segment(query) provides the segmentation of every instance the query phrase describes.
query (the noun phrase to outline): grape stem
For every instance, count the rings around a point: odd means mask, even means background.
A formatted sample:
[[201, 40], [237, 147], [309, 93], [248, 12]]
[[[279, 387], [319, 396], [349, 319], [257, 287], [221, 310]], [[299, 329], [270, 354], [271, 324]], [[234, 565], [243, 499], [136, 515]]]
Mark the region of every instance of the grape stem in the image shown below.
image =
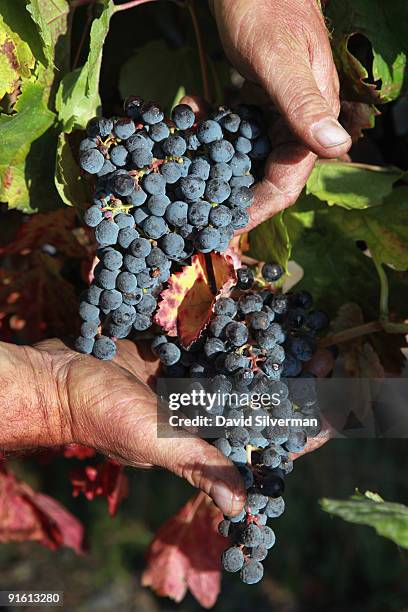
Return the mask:
[[395, 323], [381, 320], [377, 320], [347, 329], [334, 334], [329, 335], [323, 338], [319, 342], [319, 348], [325, 348], [352, 340], [353, 339], [365, 335], [382, 331], [390, 333], [408, 333], [408, 323]]
[[197, 45], [199, 57], [201, 72], [203, 83], [203, 88], [204, 98], [209, 102], [211, 102], [211, 94], [209, 82], [209, 78], [207, 60], [204, 45], [202, 34], [194, 4], [194, 0], [188, 0], [187, 5], [191, 18], [195, 34]]
[[387, 276], [385, 271], [380, 261], [372, 254], [372, 259], [377, 271], [380, 283], [380, 293], [379, 310], [380, 320], [384, 321], [388, 321], [389, 315], [388, 301], [389, 299], [389, 289]]

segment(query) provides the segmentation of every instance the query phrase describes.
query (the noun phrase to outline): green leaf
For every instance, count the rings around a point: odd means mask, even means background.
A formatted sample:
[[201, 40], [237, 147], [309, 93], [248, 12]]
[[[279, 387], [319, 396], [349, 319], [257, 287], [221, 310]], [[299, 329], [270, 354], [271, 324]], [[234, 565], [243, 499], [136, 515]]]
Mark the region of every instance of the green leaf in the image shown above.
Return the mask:
[[[38, 173], [40, 164], [48, 165], [45, 153], [50, 150], [48, 136], [50, 136], [49, 130], [54, 123], [55, 115], [47, 109], [43, 99], [43, 89], [39, 83], [27, 82], [15, 106], [16, 114], [11, 116], [0, 115], [0, 140], [2, 144], [0, 148], [0, 201], [7, 202], [11, 208], [17, 208], [26, 212], [31, 212], [36, 208], [47, 208], [50, 202], [42, 201], [35, 204], [30, 200], [30, 195], [37, 186]], [[42, 186], [51, 199], [52, 191], [42, 178]], [[47, 133], [47, 148], [43, 149], [45, 134]]]
[[54, 80], [59, 81], [69, 68], [70, 42], [68, 34], [69, 28], [69, 20], [70, 7], [68, 0], [29, 0], [26, 8], [35, 24], [41, 41], [46, 67], [38, 72], [38, 76], [41, 82], [51, 85]]
[[363, 209], [381, 204], [386, 196], [391, 194], [394, 183], [403, 176], [403, 172], [396, 168], [385, 168], [360, 164], [340, 162], [318, 162], [308, 180], [306, 189], [307, 193], [315, 196], [331, 205], [337, 205], [349, 209]]
[[267, 261], [276, 262], [283, 266], [286, 271], [291, 251], [291, 244], [287, 229], [285, 224], [283, 212], [278, 212], [274, 217], [258, 226], [249, 233], [250, 249], [250, 255], [255, 258], [261, 261]]
[[379, 262], [391, 265], [397, 270], [403, 271], [408, 269], [408, 186], [402, 186], [395, 189], [384, 201], [383, 205], [362, 211], [354, 211], [347, 213], [340, 210], [333, 211], [333, 219], [351, 239], [362, 240], [366, 242], [370, 252]]
[[[35, 63], [35, 59], [29, 45], [15, 28], [14, 19], [12, 23], [7, 23], [3, 15], [0, 14], [0, 99], [7, 93], [12, 93], [15, 87], [16, 81], [20, 78], [30, 78], [32, 69]], [[23, 28], [23, 35], [25, 33]]]
[[[388, 102], [398, 97], [407, 87], [406, 80], [408, 45], [408, 39], [406, 33], [406, 25], [408, 21], [408, 5], [405, 0], [395, 0], [391, 3], [380, 0], [343, 0], [339, 2], [329, 2], [326, 13], [332, 28], [332, 47], [346, 99], [370, 103]], [[355, 34], [364, 35], [371, 47], [372, 62], [365, 66], [351, 52], [349, 48], [350, 37]]]
[[90, 197], [87, 181], [81, 175], [80, 170], [74, 158], [69, 140], [69, 135], [62, 133], [59, 136], [57, 151], [55, 179], [55, 184], [58, 192], [65, 204], [77, 206], [89, 201]]
[[[123, 99], [130, 95], [138, 95], [145, 99], [158, 101], [168, 113], [176, 101], [180, 99], [180, 93], [184, 92], [190, 95], [203, 95], [203, 87], [199, 59], [196, 50], [187, 46], [175, 49], [171, 48], [162, 40], [154, 40], [141, 47], [124, 65], [119, 76], [119, 88]], [[215, 92], [221, 90], [229, 77], [229, 72], [225, 61], [214, 61], [207, 57], [209, 71], [210, 89]]]
[[379, 535], [383, 536], [390, 539], [401, 547], [408, 548], [408, 507], [402, 504], [394, 503], [385, 501], [377, 494], [366, 491], [364, 495], [358, 492], [348, 500], [338, 500], [325, 498], [320, 501], [323, 510], [329, 513], [340, 517], [347, 522], [366, 525], [373, 527]]
[[63, 125], [64, 131], [69, 133], [76, 128], [80, 129], [85, 127], [89, 119], [97, 114], [100, 106], [99, 87], [100, 70], [101, 66], [103, 45], [108, 32], [110, 19], [113, 13], [113, 4], [111, 0], [104, 0], [102, 11], [101, 15], [93, 21], [90, 34], [90, 48], [88, 57], [84, 66], [73, 71], [66, 75], [61, 82], [57, 93], [56, 104], [59, 119]]
[[[388, 206], [357, 211], [348, 211], [339, 207], [331, 208], [313, 196], [302, 193], [295, 205], [285, 211], [285, 221], [292, 247], [291, 259], [301, 265], [304, 271], [304, 276], [296, 287], [310, 291], [314, 297], [317, 307], [325, 309], [332, 318], [344, 302], [356, 302], [363, 308], [365, 320], [369, 321], [378, 318], [379, 283], [376, 270], [371, 258], [367, 257], [356, 245], [356, 240], [364, 240], [365, 235], [363, 219]], [[396, 317], [402, 319], [406, 317], [406, 301], [404, 297], [408, 288], [408, 283], [403, 273], [389, 268], [387, 272], [390, 286], [390, 306]], [[384, 210], [381, 214], [387, 219], [386, 223], [391, 223], [392, 211], [386, 215]], [[353, 232], [348, 228], [358, 221], [351, 221], [358, 218], [359, 224]], [[404, 222], [401, 215], [400, 220], [403, 225], [408, 226], [408, 218]], [[395, 263], [397, 257], [394, 253], [393, 259]], [[372, 221], [368, 227], [374, 227]]]

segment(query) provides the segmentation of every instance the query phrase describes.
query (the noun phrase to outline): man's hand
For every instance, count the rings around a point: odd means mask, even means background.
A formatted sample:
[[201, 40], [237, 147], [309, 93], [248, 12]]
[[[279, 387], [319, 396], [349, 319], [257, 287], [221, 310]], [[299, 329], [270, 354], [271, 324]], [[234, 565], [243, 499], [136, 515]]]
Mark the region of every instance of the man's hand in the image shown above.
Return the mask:
[[158, 369], [158, 362], [149, 351], [143, 351], [130, 341], [118, 341], [118, 354], [113, 362], [105, 362], [72, 351], [59, 340], [43, 341], [34, 347], [20, 347], [0, 342], [0, 416], [2, 423], [0, 434], [0, 449], [11, 450], [75, 443], [93, 447], [107, 456], [127, 465], [138, 467], [157, 466], [168, 469], [210, 495], [219, 508], [226, 514], [237, 514], [241, 509], [245, 499], [245, 490], [237, 470], [221, 452], [206, 442], [190, 435], [165, 438], [157, 438], [157, 408], [156, 397], [149, 385]]
[[316, 0], [213, 0], [211, 4], [226, 54], [232, 63], [251, 85], [251, 94], [248, 101], [265, 104], [271, 113], [271, 135], [273, 150], [267, 163], [265, 178], [255, 191], [255, 203], [251, 210], [251, 222], [245, 231], [269, 218], [295, 201], [304, 186], [317, 157], [334, 158], [345, 154], [351, 146], [351, 138], [337, 121], [340, 106], [338, 77], [333, 60], [326, 26]]
[[[158, 370], [158, 362], [149, 351], [126, 340], [118, 342], [118, 354], [113, 362], [100, 361], [91, 356], [82, 355], [70, 349], [60, 340], [49, 340], [32, 347], [20, 347], [0, 342], [0, 450], [14, 450], [77, 443], [95, 448], [107, 456], [127, 465], [138, 467], [158, 466], [169, 470], [210, 495], [224, 514], [231, 515], [239, 513], [245, 501], [245, 491], [239, 473], [230, 461], [212, 445], [192, 435], [157, 438], [157, 408], [156, 397], [150, 386]], [[310, 442], [310, 451], [327, 440], [327, 435], [323, 434]]]

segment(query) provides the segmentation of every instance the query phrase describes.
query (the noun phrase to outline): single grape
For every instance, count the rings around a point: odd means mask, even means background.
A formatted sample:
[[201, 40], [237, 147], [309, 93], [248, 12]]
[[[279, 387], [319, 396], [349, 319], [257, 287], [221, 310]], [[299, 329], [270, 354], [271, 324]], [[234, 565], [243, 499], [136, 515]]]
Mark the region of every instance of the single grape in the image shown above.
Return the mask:
[[152, 247], [150, 241], [145, 238], [138, 237], [131, 243], [130, 247], [130, 251], [132, 255], [136, 258], [146, 258], [151, 251]]
[[265, 280], [269, 282], [276, 282], [282, 277], [284, 273], [284, 269], [279, 264], [275, 263], [265, 263], [262, 268], [262, 275]]
[[230, 162], [234, 155], [234, 146], [228, 141], [223, 139], [212, 142], [209, 146], [209, 150], [208, 152], [211, 160], [217, 163], [222, 162]]
[[167, 256], [171, 258], [175, 258], [179, 256], [182, 252], [184, 248], [184, 239], [180, 235], [173, 233], [169, 233], [161, 238], [160, 242], [160, 246]]
[[146, 268], [146, 262], [144, 258], [140, 257], [135, 257], [129, 253], [124, 254], [123, 262], [124, 266], [127, 271], [135, 274], [136, 273], [141, 271]]
[[264, 570], [261, 562], [254, 560], [250, 559], [244, 563], [240, 573], [240, 577], [242, 581], [246, 584], [255, 584], [259, 582], [263, 578]]
[[249, 268], [240, 268], [237, 272], [237, 287], [244, 290], [250, 289], [253, 285], [254, 281], [254, 276], [252, 270]]
[[166, 155], [178, 157], [182, 156], [185, 152], [187, 147], [186, 142], [184, 138], [178, 134], [170, 134], [168, 138], [163, 142], [163, 149]]
[[113, 192], [119, 196], [129, 196], [135, 188], [135, 183], [133, 178], [127, 174], [116, 174], [110, 181], [111, 189], [112, 187]]
[[220, 162], [215, 164], [211, 166], [210, 173], [210, 177], [213, 179], [219, 179], [229, 182], [232, 176], [232, 172], [231, 168], [228, 164], [224, 162]]
[[79, 314], [83, 321], [95, 321], [99, 320], [100, 311], [98, 307], [85, 301], [81, 301], [79, 308]]
[[79, 352], [85, 354], [91, 354], [94, 346], [94, 338], [86, 338], [82, 336], [80, 336], [76, 339], [75, 344], [75, 349]]
[[142, 299], [136, 307], [136, 311], [141, 314], [150, 315], [156, 310], [157, 302], [153, 296], [149, 294], [145, 294]]
[[228, 183], [224, 180], [215, 178], [216, 179], [211, 179], [207, 182], [205, 192], [205, 196], [209, 202], [221, 203], [228, 199], [231, 193], [231, 189]]
[[239, 136], [235, 141], [234, 145], [235, 147], [236, 152], [244, 154], [249, 154], [252, 149], [252, 144], [250, 140], [242, 136]]
[[232, 208], [232, 218], [231, 223], [232, 227], [236, 230], [245, 228], [249, 222], [249, 217], [248, 213], [244, 210], [239, 208]]
[[119, 308], [111, 312], [111, 319], [116, 325], [121, 326], [126, 326], [131, 325], [134, 321], [136, 314], [135, 307], [125, 304], [121, 304]]
[[164, 193], [165, 191], [166, 182], [164, 177], [161, 174], [152, 172], [144, 177], [143, 182], [143, 187], [146, 192], [152, 195], [156, 195]]
[[133, 228], [134, 226], [134, 220], [132, 215], [127, 213], [120, 213], [116, 215], [115, 214], [114, 220], [120, 229], [129, 228]]
[[134, 240], [139, 237], [139, 232], [133, 227], [127, 227], [120, 230], [118, 236], [118, 240], [117, 238], [118, 245], [124, 249], [127, 249]]
[[180, 178], [180, 190], [183, 196], [188, 200], [192, 201], [196, 201], [200, 199], [203, 195], [205, 190], [205, 181], [201, 178], [197, 176], [189, 175], [189, 176]]
[[209, 221], [209, 215], [212, 208], [210, 204], [204, 200], [198, 200], [197, 202], [193, 202], [188, 208], [188, 219], [189, 223], [196, 227], [203, 227], [207, 225]]
[[175, 106], [172, 112], [172, 119], [174, 123], [178, 129], [185, 130], [190, 128], [194, 125], [195, 121], [195, 116], [190, 106], [184, 104], [180, 104]]
[[149, 254], [146, 258], [146, 264], [151, 268], [155, 268], [166, 265], [167, 258], [164, 252], [158, 247], [153, 247]]
[[247, 187], [235, 187], [231, 189], [231, 193], [228, 199], [228, 204], [233, 207], [242, 208], [247, 208], [251, 206], [253, 202], [254, 197], [252, 191]]
[[95, 227], [101, 222], [103, 218], [103, 214], [99, 207], [95, 205], [87, 209], [84, 214], [84, 223], [90, 227]]
[[124, 141], [134, 134], [136, 130], [135, 125], [132, 119], [128, 118], [121, 118], [116, 121], [113, 130], [116, 136]]
[[116, 353], [116, 345], [114, 341], [109, 338], [105, 336], [102, 336], [96, 340], [94, 344], [92, 352], [95, 357], [102, 360], [112, 360]]
[[115, 289], [116, 279], [119, 273], [119, 270], [110, 270], [106, 268], [101, 268], [97, 273], [95, 269], [95, 281], [98, 285], [104, 289]]
[[163, 163], [160, 169], [161, 174], [165, 179], [167, 184], [173, 184], [177, 182], [182, 175], [181, 164], [175, 161], [170, 161]]
[[230, 547], [222, 553], [222, 566], [225, 571], [232, 572], [236, 572], [240, 570], [244, 564], [244, 557], [243, 553], [241, 549], [237, 547]]
[[156, 240], [163, 236], [169, 229], [166, 223], [162, 217], [152, 215], [144, 220], [141, 225], [144, 233], [147, 237]]
[[122, 303], [123, 299], [121, 293], [115, 289], [111, 290], [105, 290], [101, 293], [100, 300], [100, 307], [105, 310], [108, 311], [117, 309]]
[[170, 134], [169, 128], [168, 128], [167, 124], [163, 122], [159, 122], [151, 126], [149, 132], [149, 137], [155, 142], [160, 142], [166, 139]]
[[159, 345], [156, 349], [156, 353], [160, 360], [163, 364], [168, 366], [176, 364], [179, 360], [181, 356], [181, 352], [178, 346], [172, 343], [168, 342]]
[[232, 113], [228, 113], [230, 114], [225, 115], [221, 118], [219, 122], [222, 127], [227, 131], [231, 133], [236, 133], [240, 127], [241, 119], [238, 114]]
[[245, 175], [250, 172], [251, 166], [251, 161], [249, 157], [244, 153], [236, 152], [233, 156], [229, 162], [230, 168], [231, 166], [233, 176], [241, 176]]
[[93, 338], [97, 335], [98, 331], [99, 324], [99, 320], [94, 320], [96, 321], [84, 321], [81, 326], [81, 336], [88, 339]]
[[141, 111], [141, 116], [144, 122], [150, 125], [152, 125], [163, 121], [164, 115], [159, 106], [155, 103], [150, 101], [143, 104]]
[[217, 229], [210, 227], [206, 227], [198, 233], [195, 239], [195, 247], [199, 252], [208, 253], [212, 251], [217, 250], [220, 242], [220, 235]]
[[166, 209], [165, 216], [167, 222], [176, 227], [180, 227], [186, 224], [187, 220], [188, 206], [186, 202], [179, 200], [177, 200], [170, 203]]
[[133, 328], [137, 331], [144, 331], [148, 329], [152, 324], [152, 320], [151, 320], [150, 316], [141, 313], [137, 313], [135, 319], [133, 323]]
[[210, 119], [202, 122], [198, 125], [197, 132], [197, 136], [200, 143], [205, 144], [213, 143], [215, 141], [222, 140], [223, 136], [222, 130], [220, 126], [217, 122]]
[[153, 154], [149, 149], [145, 148], [138, 148], [133, 151], [131, 155], [133, 164], [137, 168], [141, 169], [150, 166], [153, 162]]
[[224, 297], [220, 297], [216, 302], [214, 306], [214, 313], [217, 315], [225, 315], [229, 317], [234, 317], [237, 312], [237, 307], [236, 303], [232, 298]]
[[97, 174], [102, 168], [104, 164], [105, 160], [104, 156], [96, 149], [92, 148], [81, 152], [79, 157], [80, 167], [84, 170], [90, 174]]

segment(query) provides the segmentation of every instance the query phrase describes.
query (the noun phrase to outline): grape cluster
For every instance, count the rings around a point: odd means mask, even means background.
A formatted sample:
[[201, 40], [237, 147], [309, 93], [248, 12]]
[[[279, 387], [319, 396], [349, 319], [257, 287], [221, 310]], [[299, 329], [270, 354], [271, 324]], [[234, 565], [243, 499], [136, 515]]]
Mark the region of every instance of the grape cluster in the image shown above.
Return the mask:
[[[165, 375], [171, 377], [191, 377], [194, 388], [209, 378], [210, 390], [234, 397], [234, 392], [257, 395], [266, 394], [277, 399], [272, 406], [255, 410], [249, 406], [237, 405], [236, 400], [215, 406], [210, 410], [212, 414], [225, 416], [237, 424], [226, 428], [223, 436], [212, 443], [236, 465], [244, 481], [247, 491], [246, 505], [237, 517], [225, 517], [219, 526], [220, 533], [229, 539], [230, 546], [222, 554], [222, 567], [229, 572], [239, 572], [243, 583], [253, 584], [261, 580], [263, 573], [262, 562], [276, 541], [274, 531], [265, 523], [282, 515], [286, 506], [283, 497], [285, 477], [294, 469], [290, 454], [301, 452], [305, 447], [308, 435], [316, 436], [320, 428], [307, 431], [298, 426], [277, 424], [257, 425], [253, 417], [251, 428], [238, 424], [249, 415], [269, 416], [290, 421], [294, 416], [319, 419], [313, 377], [302, 370], [303, 364], [311, 359], [316, 349], [316, 335], [329, 324], [327, 315], [321, 311], [312, 310], [312, 299], [309, 293], [303, 291], [285, 294], [276, 292], [268, 285], [254, 283], [254, 276], [250, 268], [241, 268], [238, 272], [238, 282], [229, 297], [221, 297], [216, 301], [212, 318], [200, 339], [188, 350], [183, 349], [176, 340], [160, 335], [153, 340], [152, 349], [165, 366]], [[278, 280], [284, 271], [275, 264], [265, 264], [262, 273], [265, 280]]]
[[246, 226], [249, 219], [247, 210], [254, 199], [250, 187], [262, 171], [263, 163], [270, 150], [269, 140], [263, 133], [261, 117], [257, 108], [241, 105], [233, 111], [223, 107], [216, 110], [211, 117], [197, 124], [194, 113], [188, 105], [180, 104], [173, 109], [171, 119], [166, 120], [161, 109], [157, 104], [132, 96], [125, 103], [126, 117], [92, 119], [87, 125], [87, 136], [79, 145], [79, 164], [85, 172], [96, 177], [92, 206], [85, 211], [84, 222], [94, 229], [99, 261], [91, 287], [81, 297], [80, 314], [83, 324], [75, 346], [80, 352], [91, 353], [101, 359], [112, 359], [116, 353], [115, 339], [127, 337], [132, 329], [143, 331], [150, 327], [161, 285], [170, 277], [172, 267], [187, 262], [194, 253], [222, 252], [226, 250], [235, 231]]

